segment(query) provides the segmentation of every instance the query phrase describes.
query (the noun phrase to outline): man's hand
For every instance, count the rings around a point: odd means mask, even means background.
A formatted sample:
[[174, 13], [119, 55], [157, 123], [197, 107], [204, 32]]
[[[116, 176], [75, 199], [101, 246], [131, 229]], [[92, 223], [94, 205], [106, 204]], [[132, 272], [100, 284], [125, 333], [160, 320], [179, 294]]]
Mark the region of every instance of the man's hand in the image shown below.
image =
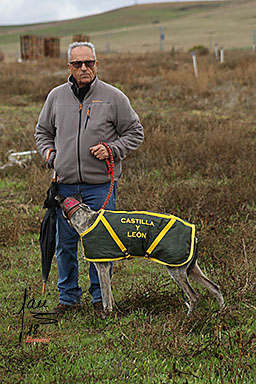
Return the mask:
[[109, 154], [105, 146], [101, 144], [98, 144], [98, 145], [91, 147], [90, 150], [91, 154], [95, 156], [96, 158], [100, 160], [104, 160], [108, 158], [109, 158]]

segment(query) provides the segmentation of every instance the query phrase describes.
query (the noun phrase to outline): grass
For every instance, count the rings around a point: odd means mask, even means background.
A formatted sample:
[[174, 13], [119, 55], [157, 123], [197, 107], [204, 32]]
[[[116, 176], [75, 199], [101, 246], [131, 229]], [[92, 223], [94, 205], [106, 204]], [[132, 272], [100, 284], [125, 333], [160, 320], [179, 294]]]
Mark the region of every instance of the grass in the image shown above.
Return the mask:
[[[232, 384], [254, 384], [256, 375], [255, 362], [256, 317], [255, 296], [255, 188], [253, 182], [255, 175], [255, 121], [252, 112], [256, 102], [255, 85], [255, 57], [249, 52], [229, 52], [223, 66], [209, 55], [198, 59], [199, 77], [194, 79], [190, 55], [175, 51], [159, 56], [155, 53], [99, 55], [100, 78], [117, 86], [128, 94], [145, 127], [145, 140], [141, 147], [123, 162], [123, 178], [119, 182], [117, 208], [125, 210], [148, 210], [173, 213], [196, 224], [199, 241], [199, 262], [204, 272], [220, 285], [226, 304], [225, 309], [219, 315], [216, 301], [204, 290], [195, 285], [201, 296], [192, 318], [186, 318], [186, 309], [178, 288], [171, 282], [165, 269], [153, 262], [138, 260], [115, 263], [112, 283], [116, 305], [112, 316], [105, 319], [97, 319], [90, 304], [88, 266], [79, 252], [80, 282], [83, 292], [81, 312], [66, 315], [56, 324], [43, 324], [31, 313], [53, 308], [57, 303], [57, 267], [54, 259], [45, 297], [41, 297], [41, 259], [39, 241], [40, 223], [44, 214], [42, 207], [50, 180], [50, 174], [40, 157], [36, 156], [22, 167], [12, 166], [1, 170], [1, 216], [0, 259], [1, 273], [0, 292], [1, 312], [1, 382], [6, 383], [69, 383]], [[46, 95], [52, 87], [66, 81], [65, 61], [61, 59], [14, 65], [3, 63], [0, 69], [3, 91], [0, 97], [1, 135], [0, 158], [2, 164], [7, 164], [9, 150], [18, 151], [35, 149], [34, 127]], [[19, 343], [22, 321], [22, 307], [25, 289], [28, 295], [24, 312], [22, 342]], [[28, 335], [51, 341], [26, 343]]]
[[72, 36], [76, 34], [89, 35], [91, 40], [100, 52], [150, 52], [160, 48], [160, 25], [165, 33], [164, 48], [168, 52], [173, 48], [187, 50], [196, 45], [203, 45], [213, 51], [215, 42], [226, 50], [231, 49], [251, 49], [253, 40], [253, 31], [255, 26], [254, 15], [252, 10], [255, 5], [255, 0], [234, 0], [229, 1], [170, 3], [144, 4], [119, 9], [101, 14], [66, 21], [16, 26], [0, 26], [0, 48], [9, 62], [18, 58], [20, 48], [19, 35], [34, 34], [42, 36], [60, 36], [60, 47], [62, 56], [66, 54], [66, 48], [72, 41]]
[[62, 36], [74, 34], [86, 29], [95, 32], [104, 31], [106, 32], [110, 30], [136, 26], [139, 24], [148, 24], [167, 21], [171, 19], [178, 18], [196, 13], [196, 14], [205, 11], [212, 11], [226, 3], [224, 0], [219, 2], [209, 2], [199, 4], [191, 3], [187, 3], [185, 8], [183, 4], [170, 4], [172, 3], [148, 4], [125, 7], [96, 15], [70, 20], [58, 22], [44, 23], [31, 25], [13, 26], [0, 26], [0, 32], [4, 35], [10, 35], [11, 33], [16, 31], [26, 33], [33, 29], [36, 33], [43, 34], [47, 36], [52, 36], [57, 35]]

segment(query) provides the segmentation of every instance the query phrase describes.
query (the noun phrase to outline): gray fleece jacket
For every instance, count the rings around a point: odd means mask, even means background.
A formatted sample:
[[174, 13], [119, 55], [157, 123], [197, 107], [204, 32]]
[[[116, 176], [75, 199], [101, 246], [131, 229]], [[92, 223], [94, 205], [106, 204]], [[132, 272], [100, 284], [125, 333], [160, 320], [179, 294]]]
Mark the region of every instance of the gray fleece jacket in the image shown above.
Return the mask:
[[38, 149], [42, 156], [47, 161], [48, 150], [53, 149], [50, 157], [55, 156], [54, 167], [61, 183], [72, 184], [78, 183], [101, 184], [109, 181], [105, 162], [97, 159], [90, 152], [89, 148], [103, 141], [109, 145], [113, 152], [115, 163], [115, 181], [121, 176], [121, 161], [133, 150], [137, 149], [144, 139], [143, 128], [140, 123], [138, 116], [132, 108], [128, 98], [118, 89], [96, 78], [92, 84], [82, 103], [78, 99], [74, 94], [71, 87], [70, 77], [68, 82], [53, 89], [48, 96], [40, 114], [36, 128], [35, 138]]

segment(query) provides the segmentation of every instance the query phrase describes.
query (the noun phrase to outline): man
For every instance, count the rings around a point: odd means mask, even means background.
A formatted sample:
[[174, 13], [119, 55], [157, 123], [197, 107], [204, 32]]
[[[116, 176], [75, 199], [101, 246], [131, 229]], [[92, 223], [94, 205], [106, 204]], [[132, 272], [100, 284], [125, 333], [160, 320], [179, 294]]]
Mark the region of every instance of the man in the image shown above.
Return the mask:
[[[76, 193], [81, 193], [84, 203], [88, 204], [93, 210], [99, 210], [107, 197], [110, 183], [108, 177], [105, 160], [110, 156], [105, 146], [99, 143], [106, 142], [114, 155], [115, 177], [114, 188], [106, 209], [114, 210], [115, 206], [117, 182], [121, 174], [121, 161], [133, 150], [137, 149], [143, 140], [143, 128], [136, 113], [132, 108], [128, 98], [118, 89], [98, 79], [97, 74], [98, 62], [93, 44], [86, 42], [75, 42], [70, 45], [68, 51], [68, 66], [70, 74], [67, 82], [55, 88], [49, 93], [38, 120], [35, 136], [37, 146], [42, 156], [50, 168], [54, 168], [58, 176], [58, 193], [66, 197]], [[58, 274], [59, 303], [53, 312], [63, 314], [66, 310], [75, 309], [80, 304], [82, 291], [78, 284], [78, 270], [77, 247], [79, 236], [63, 216], [60, 208], [57, 208], [57, 218], [56, 251]], [[102, 300], [98, 275], [92, 262], [89, 266], [90, 286], [89, 290], [95, 310], [102, 310]]]

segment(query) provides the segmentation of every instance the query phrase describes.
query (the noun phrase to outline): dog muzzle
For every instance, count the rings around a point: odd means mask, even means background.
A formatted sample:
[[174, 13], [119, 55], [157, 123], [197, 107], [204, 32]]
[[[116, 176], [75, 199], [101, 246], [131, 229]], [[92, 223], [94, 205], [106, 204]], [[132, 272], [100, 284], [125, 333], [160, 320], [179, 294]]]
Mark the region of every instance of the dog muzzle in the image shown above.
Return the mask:
[[74, 198], [73, 197], [69, 197], [65, 199], [63, 203], [62, 210], [65, 217], [66, 217], [69, 221], [72, 216], [80, 207], [80, 202]]

